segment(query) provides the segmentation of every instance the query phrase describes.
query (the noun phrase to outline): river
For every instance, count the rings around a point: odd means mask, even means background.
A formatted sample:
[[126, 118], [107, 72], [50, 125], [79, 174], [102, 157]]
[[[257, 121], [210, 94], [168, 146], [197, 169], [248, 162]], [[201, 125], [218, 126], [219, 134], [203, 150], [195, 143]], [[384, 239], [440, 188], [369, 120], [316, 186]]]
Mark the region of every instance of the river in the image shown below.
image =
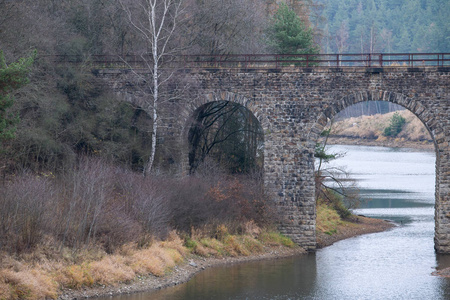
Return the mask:
[[423, 152], [407, 149], [355, 146], [331, 146], [330, 152], [346, 152], [345, 156], [332, 163], [345, 167], [357, 181], [363, 198], [372, 200], [365, 202], [355, 213], [377, 218], [393, 220], [399, 226], [384, 232], [365, 235], [341, 241], [309, 255], [271, 261], [255, 262], [225, 267], [211, 268], [200, 273], [187, 283], [172, 288], [150, 293], [120, 296], [108, 299], [120, 300], [172, 299], [321, 299], [450, 299], [450, 280], [430, 275], [435, 270], [450, 266], [450, 256], [438, 255], [434, 252], [434, 203], [435, 157], [434, 152]]

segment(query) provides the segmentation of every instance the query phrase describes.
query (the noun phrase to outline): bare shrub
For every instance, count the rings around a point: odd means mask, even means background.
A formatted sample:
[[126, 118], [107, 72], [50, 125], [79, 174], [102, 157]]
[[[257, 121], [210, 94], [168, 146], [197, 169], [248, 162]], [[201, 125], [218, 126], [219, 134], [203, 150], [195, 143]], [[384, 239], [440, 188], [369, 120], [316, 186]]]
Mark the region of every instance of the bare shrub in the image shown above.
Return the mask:
[[61, 223], [63, 245], [67, 241], [72, 246], [79, 246], [93, 242], [97, 233], [99, 221], [106, 206], [108, 200], [112, 195], [114, 171], [100, 160], [86, 158], [82, 158], [76, 169], [71, 173], [66, 175], [61, 184], [62, 189], [61, 194], [62, 200], [54, 204], [58, 205], [59, 219]]
[[125, 243], [133, 241], [140, 241], [145, 236], [153, 236], [162, 237], [169, 231], [167, 227], [169, 213], [164, 201], [163, 194], [158, 182], [149, 177], [145, 178], [140, 175], [124, 169], [110, 165], [101, 160], [84, 158], [80, 163], [78, 168], [69, 176], [65, 180], [64, 199], [62, 216], [66, 216], [62, 234], [63, 244], [67, 242], [72, 246], [80, 246], [89, 244], [93, 242], [101, 243], [108, 252]]
[[14, 252], [21, 252], [25, 250], [33, 248], [41, 239], [44, 233], [46, 212], [49, 208], [47, 199], [54, 194], [54, 190], [53, 186], [47, 178], [28, 175], [23, 175], [12, 179], [11, 181], [4, 183], [0, 197], [0, 248]]
[[159, 238], [164, 238], [169, 232], [170, 209], [166, 198], [167, 194], [166, 189], [170, 189], [169, 180], [163, 177], [159, 178], [154, 176], [148, 176], [144, 177], [139, 174], [131, 172], [123, 172], [118, 179], [117, 184], [117, 192], [120, 197], [124, 212], [136, 220], [143, 228], [147, 235], [153, 236]]
[[197, 173], [191, 176], [181, 179], [173, 186], [170, 200], [171, 210], [173, 214], [171, 225], [176, 229], [188, 233], [194, 228], [201, 228], [213, 235], [219, 225], [226, 224], [230, 231], [240, 233], [245, 232], [245, 223], [252, 220], [259, 225], [267, 225], [274, 222], [275, 218], [274, 202], [271, 201], [270, 196], [265, 192], [260, 178], [247, 175], [242, 175], [238, 177], [230, 177], [221, 172], [215, 174], [210, 172], [214, 169], [210, 169], [205, 176], [201, 173]]
[[223, 224], [233, 233], [247, 232], [246, 222], [253, 221], [258, 227], [274, 221], [274, 210], [269, 197], [264, 191], [260, 178], [253, 178], [249, 176], [229, 177], [218, 168], [211, 166], [196, 174], [183, 178], [172, 178], [161, 176], [145, 176], [110, 164], [100, 159], [84, 157], [80, 159], [75, 169], [58, 177], [51, 174], [17, 176], [3, 183], [0, 199], [0, 246], [2, 250], [12, 253], [20, 253], [51, 240], [53, 245], [49, 251], [61, 251], [65, 246], [77, 251], [91, 245], [99, 247], [110, 254], [125, 244], [133, 243], [139, 246], [149, 245], [154, 239], [166, 239], [172, 229], [190, 234], [193, 228], [198, 228], [214, 237], [217, 227]]

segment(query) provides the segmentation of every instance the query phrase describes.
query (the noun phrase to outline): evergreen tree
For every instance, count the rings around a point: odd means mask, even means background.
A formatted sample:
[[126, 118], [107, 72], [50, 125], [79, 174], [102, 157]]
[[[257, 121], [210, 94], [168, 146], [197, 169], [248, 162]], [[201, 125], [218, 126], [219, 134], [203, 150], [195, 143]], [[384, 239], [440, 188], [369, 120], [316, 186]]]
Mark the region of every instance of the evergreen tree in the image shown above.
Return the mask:
[[322, 49], [327, 52], [339, 52], [338, 45], [332, 42], [338, 34], [342, 23], [346, 21], [349, 37], [344, 53], [376, 52], [405, 53], [412, 52], [448, 52], [450, 48], [449, 30], [450, 30], [448, 14], [450, 7], [450, 0], [412, 0], [408, 1], [394, 0], [368, 0], [364, 1], [358, 0], [317, 0], [318, 5], [325, 5], [321, 16], [328, 21], [318, 25], [325, 32], [326, 27], [327, 36], [323, 36]]
[[28, 83], [28, 74], [35, 57], [35, 53], [27, 58], [20, 58], [17, 62], [7, 65], [3, 52], [0, 49], [0, 143], [14, 137], [15, 129], [14, 124], [18, 123], [18, 118], [7, 111], [14, 104], [14, 98], [12, 94], [13, 91]]
[[269, 29], [269, 44], [278, 54], [318, 54], [318, 48], [314, 43], [313, 38], [312, 29], [306, 27], [300, 18], [288, 5], [281, 3], [273, 18], [273, 22]]

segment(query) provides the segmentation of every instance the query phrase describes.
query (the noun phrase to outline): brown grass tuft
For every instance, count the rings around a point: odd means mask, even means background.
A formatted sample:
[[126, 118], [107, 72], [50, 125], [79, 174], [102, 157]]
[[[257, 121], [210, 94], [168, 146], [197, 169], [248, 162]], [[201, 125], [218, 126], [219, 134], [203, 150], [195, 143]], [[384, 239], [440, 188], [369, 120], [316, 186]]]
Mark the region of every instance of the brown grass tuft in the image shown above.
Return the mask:
[[80, 265], [71, 265], [66, 267], [59, 272], [56, 276], [56, 280], [61, 283], [63, 287], [66, 287], [74, 289], [78, 289], [84, 286], [89, 287], [93, 285], [94, 281], [89, 271], [89, 267], [87, 263]]
[[165, 266], [163, 262], [159, 257], [155, 255], [155, 247], [151, 247], [150, 249], [141, 250], [134, 253], [132, 257], [132, 261], [133, 261], [131, 266], [136, 273], [141, 274], [146, 274], [150, 273], [156, 276], [163, 276], [165, 273]]
[[115, 255], [111, 256], [107, 256], [100, 261], [90, 263], [89, 270], [92, 277], [95, 283], [106, 285], [115, 285], [121, 282], [129, 282], [135, 278], [135, 273], [131, 267], [127, 265], [124, 257], [119, 255]]
[[56, 299], [57, 295], [58, 285], [51, 277], [40, 270], [34, 269], [27, 269], [17, 272], [9, 269], [0, 270], [0, 293], [1, 299]]

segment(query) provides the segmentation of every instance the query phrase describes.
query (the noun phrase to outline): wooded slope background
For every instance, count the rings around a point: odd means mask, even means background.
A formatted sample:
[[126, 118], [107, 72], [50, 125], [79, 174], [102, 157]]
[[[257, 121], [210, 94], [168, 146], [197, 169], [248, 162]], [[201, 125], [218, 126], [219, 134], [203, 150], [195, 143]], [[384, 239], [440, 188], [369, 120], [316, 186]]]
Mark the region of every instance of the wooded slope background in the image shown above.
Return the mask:
[[450, 48], [450, 1], [445, 0], [319, 0], [320, 8], [316, 29], [320, 29], [322, 35], [321, 44], [323, 52], [328, 53], [376, 53], [443, 52], [448, 52]]
[[[121, 55], [148, 52], [147, 42], [141, 39], [129, 23], [117, 0], [30, 0], [20, 1], [0, 0], [0, 47], [8, 64], [37, 50], [36, 62], [31, 73], [29, 84], [17, 91], [11, 113], [20, 116], [15, 138], [2, 144], [0, 171], [14, 172], [27, 169], [36, 170], [64, 171], [70, 169], [79, 154], [97, 155], [126, 165], [138, 170], [142, 168], [151, 143], [151, 117], [142, 108], [120, 100], [95, 84], [95, 79], [87, 66], [94, 55]], [[446, 0], [369, 0], [365, 1], [355, 0], [226, 0], [183, 0], [183, 12], [180, 24], [169, 46], [179, 54], [213, 54], [272, 53], [277, 51], [268, 40], [274, 14], [281, 2], [287, 3], [301, 19], [305, 28], [313, 33], [317, 49], [327, 53], [372, 52], [450, 52], [450, 26], [449, 22], [450, 2]], [[55, 55], [78, 55], [81, 63], [70, 67], [57, 65], [41, 58]]]

